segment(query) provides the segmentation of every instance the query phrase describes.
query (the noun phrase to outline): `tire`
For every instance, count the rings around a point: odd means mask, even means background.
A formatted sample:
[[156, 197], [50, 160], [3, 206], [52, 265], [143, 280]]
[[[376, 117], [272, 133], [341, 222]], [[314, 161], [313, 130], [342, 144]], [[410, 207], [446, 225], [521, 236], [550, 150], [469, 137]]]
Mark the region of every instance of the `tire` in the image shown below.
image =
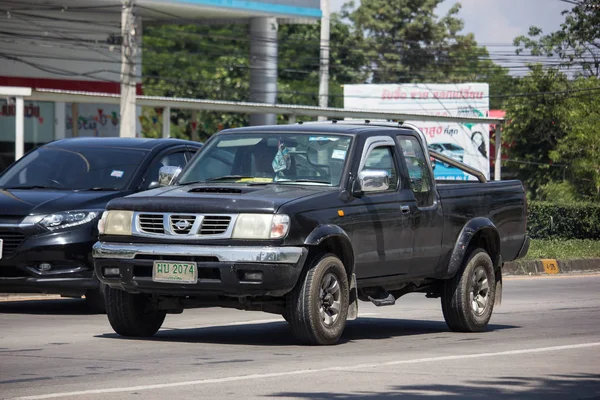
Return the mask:
[[106, 312], [105, 295], [105, 285], [100, 282], [98, 288], [91, 290], [86, 291], [85, 295], [85, 299], [88, 307], [92, 312], [102, 314]]
[[453, 278], [444, 282], [441, 299], [442, 309], [445, 321], [450, 329], [457, 332], [481, 332], [486, 328], [493, 312], [495, 297], [495, 277], [493, 263], [486, 251], [479, 247], [469, 253], [462, 267]]
[[106, 293], [106, 301], [107, 315], [110, 323], [114, 331], [121, 336], [134, 337], [151, 337], [159, 330], [166, 316], [166, 311], [158, 311], [147, 296], [136, 294], [131, 294], [124, 291], [111, 288], [107, 288]]
[[336, 344], [344, 331], [348, 314], [349, 298], [349, 286], [345, 268], [340, 259], [333, 254], [321, 254], [313, 259], [310, 268], [304, 271], [294, 289], [287, 297], [284, 318], [290, 323], [294, 336], [304, 344], [315, 345], [329, 345]]

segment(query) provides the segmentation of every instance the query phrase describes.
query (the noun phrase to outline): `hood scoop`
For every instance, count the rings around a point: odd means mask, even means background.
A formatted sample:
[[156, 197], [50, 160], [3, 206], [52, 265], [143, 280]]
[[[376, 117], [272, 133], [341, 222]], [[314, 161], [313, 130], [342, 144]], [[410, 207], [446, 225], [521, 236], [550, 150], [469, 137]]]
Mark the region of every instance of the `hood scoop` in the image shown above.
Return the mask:
[[242, 190], [238, 188], [222, 187], [196, 187], [198, 188], [193, 188], [188, 191], [190, 193], [199, 193], [220, 194], [241, 194]]

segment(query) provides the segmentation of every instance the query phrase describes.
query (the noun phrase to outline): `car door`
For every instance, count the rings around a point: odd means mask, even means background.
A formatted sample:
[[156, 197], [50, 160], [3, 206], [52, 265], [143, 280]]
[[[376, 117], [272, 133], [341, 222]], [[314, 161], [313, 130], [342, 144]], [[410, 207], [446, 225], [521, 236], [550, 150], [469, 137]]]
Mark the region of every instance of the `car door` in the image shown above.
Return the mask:
[[405, 134], [396, 138], [402, 152], [402, 157], [408, 170], [409, 178], [409, 186], [415, 201], [416, 207], [410, 211], [414, 219], [413, 256], [409, 275], [422, 277], [434, 275], [436, 267], [440, 259], [443, 228], [443, 217], [441, 207], [436, 198], [432, 172], [427, 161], [421, 142], [416, 136]]
[[366, 139], [357, 173], [364, 169], [387, 170], [390, 176], [390, 189], [377, 192], [365, 192], [362, 196], [353, 200], [353, 222], [352, 239], [355, 257], [357, 279], [364, 279], [400, 275], [408, 273], [413, 243], [412, 214], [403, 213], [402, 207], [414, 206], [414, 197], [408, 188], [400, 181], [399, 166], [399, 154], [393, 139], [388, 136], [380, 136]]

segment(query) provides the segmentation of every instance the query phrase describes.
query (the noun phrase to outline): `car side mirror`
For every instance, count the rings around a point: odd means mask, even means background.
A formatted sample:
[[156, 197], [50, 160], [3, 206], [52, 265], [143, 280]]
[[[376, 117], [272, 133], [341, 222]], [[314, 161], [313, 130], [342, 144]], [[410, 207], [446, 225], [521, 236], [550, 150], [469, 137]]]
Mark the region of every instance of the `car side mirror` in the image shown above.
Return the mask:
[[175, 166], [162, 166], [159, 171], [158, 178], [157, 187], [166, 186], [172, 185], [175, 180], [181, 172], [183, 170], [179, 167]]
[[364, 193], [385, 191], [389, 189], [390, 186], [389, 181], [390, 177], [388, 172], [384, 170], [364, 170], [359, 172], [357, 180], [353, 181], [352, 188], [352, 194], [356, 197], [361, 197]]

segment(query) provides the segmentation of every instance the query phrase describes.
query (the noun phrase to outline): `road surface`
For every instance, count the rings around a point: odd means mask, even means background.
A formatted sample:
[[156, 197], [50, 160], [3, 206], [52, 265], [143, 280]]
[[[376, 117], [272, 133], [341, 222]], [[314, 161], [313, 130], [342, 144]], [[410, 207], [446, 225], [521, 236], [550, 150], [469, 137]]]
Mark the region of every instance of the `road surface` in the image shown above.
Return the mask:
[[488, 332], [480, 334], [449, 333], [443, 320], [438, 300], [414, 294], [401, 298], [395, 306], [378, 308], [366, 303], [360, 303], [362, 317], [349, 323], [340, 345], [328, 347], [306, 347], [297, 345], [283, 319], [275, 315], [220, 309], [188, 310], [180, 315], [169, 315], [161, 331], [152, 339], [132, 340], [119, 337], [112, 332], [105, 315], [87, 314], [84, 301], [63, 299], [50, 301], [0, 302], [0, 398], [59, 399], [243, 399], [262, 398], [285, 399], [440, 399], [444, 398], [477, 399], [509, 398], [530, 399], [600, 399], [600, 275], [511, 279], [506, 281], [502, 306], [496, 309]]

